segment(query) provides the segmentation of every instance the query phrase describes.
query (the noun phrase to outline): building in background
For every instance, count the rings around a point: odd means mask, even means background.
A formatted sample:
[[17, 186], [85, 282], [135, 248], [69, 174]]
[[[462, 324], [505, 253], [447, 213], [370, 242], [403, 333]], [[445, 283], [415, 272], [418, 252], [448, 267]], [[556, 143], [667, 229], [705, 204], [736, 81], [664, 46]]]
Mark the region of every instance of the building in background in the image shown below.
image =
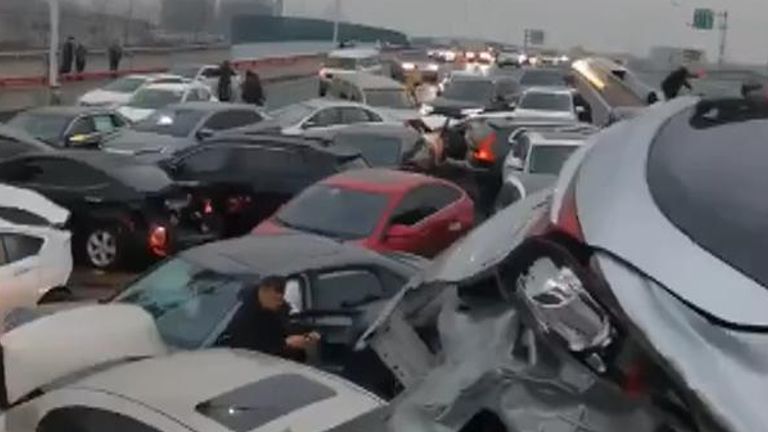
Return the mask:
[[214, 35], [222, 35], [228, 38], [231, 31], [231, 22], [237, 15], [265, 15], [274, 16], [282, 13], [282, 1], [278, 0], [162, 0], [161, 28], [168, 32]]

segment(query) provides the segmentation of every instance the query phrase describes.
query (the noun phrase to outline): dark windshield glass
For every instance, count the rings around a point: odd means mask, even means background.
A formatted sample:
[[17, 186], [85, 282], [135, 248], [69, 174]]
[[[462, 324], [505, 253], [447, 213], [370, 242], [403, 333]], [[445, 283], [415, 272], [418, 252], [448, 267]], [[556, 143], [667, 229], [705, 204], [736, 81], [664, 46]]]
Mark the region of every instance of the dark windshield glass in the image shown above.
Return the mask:
[[405, 91], [400, 89], [393, 90], [366, 90], [366, 103], [371, 106], [401, 109], [413, 108], [414, 106]]
[[164, 107], [171, 104], [180, 102], [183, 96], [183, 91], [179, 90], [161, 89], [157, 89], [147, 88], [136, 93], [131, 99], [127, 105], [131, 107], [143, 109], [156, 109]]
[[343, 239], [360, 239], [369, 236], [376, 227], [389, 201], [389, 197], [383, 194], [359, 191], [320, 184], [308, 189], [286, 205], [277, 215], [278, 221], [286, 226], [300, 230]]
[[532, 173], [551, 174], [558, 174], [565, 162], [578, 147], [571, 145], [543, 145], [539, 146], [534, 146], [530, 155], [528, 172]]
[[22, 113], [7, 123], [11, 127], [19, 129], [40, 140], [50, 144], [55, 144], [64, 133], [73, 117], [56, 114], [36, 113]]
[[465, 101], [485, 103], [491, 100], [493, 92], [493, 85], [490, 81], [474, 80], [452, 80], [443, 94], [444, 98]]
[[271, 112], [270, 115], [273, 118], [269, 121], [277, 124], [282, 127], [289, 127], [297, 124], [311, 115], [314, 111], [313, 107], [299, 103]]
[[657, 135], [651, 147], [647, 168], [648, 183], [655, 202], [664, 215], [694, 242], [764, 286], [768, 287], [768, 267], [761, 258], [768, 241], [768, 200], [763, 199], [768, 183], [768, 170], [765, 163], [768, 159], [768, 113], [756, 111], [747, 107], [743, 101], [734, 100], [728, 103], [719, 103], [708, 108], [702, 104], [697, 114], [693, 108], [670, 119]]
[[562, 73], [555, 71], [533, 70], [524, 73], [519, 83], [524, 86], [563, 86], [567, 84]]
[[353, 58], [330, 57], [326, 60], [325, 65], [326, 67], [336, 69], [351, 70], [355, 70], [357, 65], [357, 60]]
[[206, 112], [186, 109], [174, 109], [172, 110], [161, 110], [154, 113], [147, 118], [137, 123], [133, 127], [134, 130], [142, 132], [148, 132], [177, 137], [184, 137], [189, 136], [202, 119]]
[[519, 105], [520, 108], [525, 109], [551, 111], [572, 111], [570, 95], [565, 94], [538, 92], [529, 92], [524, 95]]
[[134, 304], [143, 308], [153, 317], [160, 333], [166, 343], [178, 348], [187, 349], [199, 348], [238, 303], [238, 292], [245, 287], [245, 282], [234, 277], [217, 273], [183, 258], [176, 258], [165, 263], [130, 286], [115, 299], [116, 302]]
[[142, 85], [145, 83], [145, 79], [141, 78], [133, 78], [127, 77], [118, 79], [110, 83], [103, 87], [103, 90], [120, 93], [131, 93], [135, 91]]
[[337, 137], [333, 142], [339, 146], [359, 150], [362, 156], [368, 163], [371, 167], [394, 167], [398, 165], [400, 161], [401, 149], [401, 142], [400, 138], [375, 135], [357, 134], [345, 134]]

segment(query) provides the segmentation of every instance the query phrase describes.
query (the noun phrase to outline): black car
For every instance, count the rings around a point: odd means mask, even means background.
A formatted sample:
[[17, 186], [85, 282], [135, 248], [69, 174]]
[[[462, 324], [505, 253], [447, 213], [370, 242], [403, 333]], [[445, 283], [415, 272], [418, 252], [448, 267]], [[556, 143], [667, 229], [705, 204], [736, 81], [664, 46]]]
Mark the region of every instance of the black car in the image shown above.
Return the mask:
[[264, 112], [254, 105], [232, 104], [216, 102], [189, 102], [169, 106], [159, 110], [103, 143], [102, 148], [107, 151], [132, 154], [155, 152], [164, 153], [171, 153], [196, 144], [218, 132], [250, 125], [264, 120]]
[[422, 135], [412, 128], [408, 126], [392, 123], [382, 123], [378, 124], [357, 124], [343, 127], [324, 130], [318, 132], [307, 131], [304, 136], [321, 138], [329, 145], [341, 148], [357, 150], [370, 166], [376, 168], [407, 168], [429, 161], [431, 156], [427, 143]]
[[123, 264], [143, 263], [170, 254], [173, 250], [208, 240], [208, 236], [189, 229], [187, 210], [189, 200], [186, 193], [178, 189], [164, 171], [153, 165], [141, 164], [126, 156], [90, 151], [65, 150], [58, 152], [25, 155], [0, 163], [0, 182], [35, 190], [72, 212], [68, 227], [73, 233], [73, 251], [75, 257], [96, 268], [113, 268]]
[[323, 336], [316, 356], [308, 358], [308, 363], [345, 376], [385, 396], [392, 395], [393, 377], [370, 351], [352, 353], [356, 339], [373, 321], [384, 302], [398, 292], [402, 286], [424, 266], [427, 260], [403, 255], [384, 256], [362, 248], [307, 234], [284, 234], [264, 236], [252, 235], [208, 244], [185, 251], [152, 270], [124, 289], [111, 301], [141, 306], [153, 316], [162, 337], [171, 347], [190, 350], [229, 345], [229, 327], [245, 299], [253, 299], [253, 291], [261, 279], [270, 276], [282, 276], [288, 279], [285, 297], [291, 307], [292, 324], [319, 332]]
[[569, 86], [573, 83], [572, 76], [562, 69], [550, 68], [529, 68], [524, 70], [520, 76], [519, 83], [523, 88], [538, 87], [558, 87]]
[[53, 148], [29, 135], [26, 132], [9, 127], [0, 125], [0, 160], [11, 158], [25, 153], [40, 152], [48, 152], [53, 150]]
[[8, 126], [21, 130], [41, 141], [58, 148], [95, 148], [115, 133], [129, 125], [129, 120], [114, 110], [106, 108], [78, 106], [49, 106], [21, 112], [7, 122]]
[[440, 96], [422, 107], [422, 114], [427, 115], [433, 114], [445, 116], [451, 118], [460, 118], [486, 111], [504, 111], [513, 109], [521, 92], [520, 85], [513, 77], [501, 75], [488, 76], [480, 75], [454, 74], [447, 83]]
[[326, 148], [313, 139], [275, 135], [251, 135], [237, 134], [213, 138], [197, 146], [188, 148], [159, 163], [170, 176], [192, 193], [195, 205], [205, 216], [205, 231], [211, 230], [221, 237], [228, 237], [245, 234], [306, 187], [330, 175], [350, 169], [363, 168], [368, 166], [358, 151], [332, 147]]

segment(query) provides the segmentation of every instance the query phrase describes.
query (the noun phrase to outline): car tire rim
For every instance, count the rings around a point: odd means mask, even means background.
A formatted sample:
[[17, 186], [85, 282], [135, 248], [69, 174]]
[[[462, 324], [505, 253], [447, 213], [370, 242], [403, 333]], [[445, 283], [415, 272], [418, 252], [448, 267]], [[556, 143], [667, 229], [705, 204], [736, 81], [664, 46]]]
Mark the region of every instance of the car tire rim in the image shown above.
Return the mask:
[[115, 260], [117, 256], [117, 242], [116, 238], [111, 232], [103, 230], [95, 231], [88, 237], [86, 245], [86, 251], [90, 262], [97, 267], [106, 267], [112, 264]]

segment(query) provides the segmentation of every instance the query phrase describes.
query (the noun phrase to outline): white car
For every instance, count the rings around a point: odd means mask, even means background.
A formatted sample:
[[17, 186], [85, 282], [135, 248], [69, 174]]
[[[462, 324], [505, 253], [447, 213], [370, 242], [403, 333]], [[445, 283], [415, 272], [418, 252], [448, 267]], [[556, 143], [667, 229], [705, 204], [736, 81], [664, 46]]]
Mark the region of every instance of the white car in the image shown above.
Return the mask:
[[193, 81], [173, 84], [154, 84], [145, 86], [139, 89], [130, 99], [126, 104], [118, 108], [118, 112], [133, 122], [137, 122], [148, 117], [158, 109], [163, 108], [169, 105], [184, 102], [216, 101], [217, 99], [206, 85], [200, 82]]
[[122, 77], [110, 82], [104, 86], [90, 91], [86, 93], [78, 99], [78, 104], [82, 106], [92, 106], [115, 107], [127, 103], [136, 92], [145, 85], [170, 83], [182, 83], [186, 80], [179, 76], [164, 74], [133, 74]]
[[[213, 92], [217, 93], [220, 66], [213, 64], [183, 64], [171, 67], [168, 73], [180, 76], [186, 79], [202, 82]], [[232, 77], [232, 90], [233, 102], [238, 101], [241, 94], [243, 79], [241, 75], [237, 74]]]
[[383, 68], [379, 51], [375, 49], [357, 48], [349, 48], [334, 51], [330, 53], [318, 73], [320, 82], [319, 87], [319, 96], [324, 97], [334, 77], [341, 74], [353, 72], [365, 72], [375, 74], [382, 74]]
[[381, 400], [351, 383], [307, 366], [257, 353], [225, 349], [169, 354], [150, 315], [138, 307], [126, 305], [95, 305], [72, 309], [44, 317], [12, 330], [1, 337], [3, 374], [0, 378], [4, 412], [0, 420], [0, 430], [19, 432], [100, 431], [164, 432], [322, 432], [382, 406]]
[[388, 112], [358, 103], [332, 99], [314, 99], [295, 104], [269, 113], [270, 120], [263, 121], [253, 128], [258, 130], [277, 129], [282, 133], [288, 135], [301, 135], [307, 130], [324, 130], [352, 124], [371, 123], [394, 122], [399, 121]]
[[45, 302], [64, 299], [68, 293], [65, 287], [72, 271], [71, 233], [62, 228], [69, 218], [69, 212], [55, 204], [36, 192], [0, 184], [0, 289], [0, 321], [16, 308], [29, 308]]
[[566, 87], [561, 88], [555, 87], [533, 87], [526, 90], [519, 99], [515, 112], [515, 117], [558, 119], [556, 120], [575, 121], [584, 120], [587, 114], [588, 108], [584, 103], [580, 103], [580, 98], [574, 90]]

